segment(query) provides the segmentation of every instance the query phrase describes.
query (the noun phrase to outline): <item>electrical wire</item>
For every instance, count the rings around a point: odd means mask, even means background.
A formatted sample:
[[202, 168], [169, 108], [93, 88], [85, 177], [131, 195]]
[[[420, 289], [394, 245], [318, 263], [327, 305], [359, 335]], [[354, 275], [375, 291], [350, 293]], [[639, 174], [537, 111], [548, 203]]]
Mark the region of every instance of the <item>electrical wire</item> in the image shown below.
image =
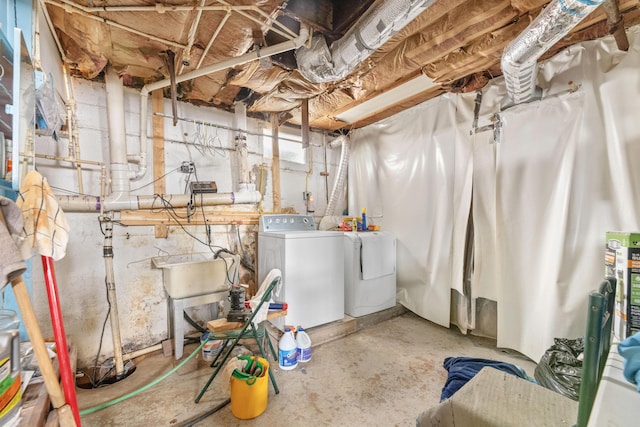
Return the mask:
[[169, 215], [184, 232], [192, 238], [198, 242], [206, 246], [213, 252], [213, 248], [222, 248], [221, 246], [209, 244], [203, 241], [193, 234], [188, 231], [182, 223], [181, 220], [188, 219], [189, 216], [181, 217], [176, 213], [174, 208], [169, 201], [159, 194], [155, 194], [156, 199], [161, 201], [164, 209]]
[[85, 193], [81, 193], [71, 190], [66, 189], [59, 187], [55, 187], [57, 186], [50, 185], [51, 188], [63, 192], [74, 195], [82, 196], [97, 197], [99, 196], [97, 196]]
[[164, 178], [170, 174], [176, 172], [182, 168], [180, 166], [168, 172], [154, 180], [148, 183], [136, 188], [129, 190], [132, 191], [136, 191], [146, 187], [153, 184], [158, 181]]
[[[96, 374], [98, 367], [98, 360], [101, 352], [107, 320], [108, 320], [111, 312], [111, 303], [107, 292], [106, 298], [108, 303], [108, 308], [107, 313], [103, 322], [98, 351], [95, 358], [94, 363], [92, 375], [87, 375], [91, 382], [92, 388], [98, 387], [101, 382], [105, 378], [108, 373], [103, 376], [100, 380], [101, 381], [96, 383]], [[107, 289], [107, 282], [105, 276], [105, 289]], [[101, 226], [101, 231], [104, 233]]]

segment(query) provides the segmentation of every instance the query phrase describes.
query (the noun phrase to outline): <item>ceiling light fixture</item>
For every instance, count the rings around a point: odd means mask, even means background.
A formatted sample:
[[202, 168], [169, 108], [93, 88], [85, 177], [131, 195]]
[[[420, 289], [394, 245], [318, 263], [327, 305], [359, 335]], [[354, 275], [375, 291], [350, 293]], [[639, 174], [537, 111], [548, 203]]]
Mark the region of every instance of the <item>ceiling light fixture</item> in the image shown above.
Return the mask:
[[422, 74], [392, 89], [374, 97], [358, 105], [335, 116], [337, 119], [347, 123], [353, 123], [382, 111], [406, 99], [438, 86], [432, 79]]

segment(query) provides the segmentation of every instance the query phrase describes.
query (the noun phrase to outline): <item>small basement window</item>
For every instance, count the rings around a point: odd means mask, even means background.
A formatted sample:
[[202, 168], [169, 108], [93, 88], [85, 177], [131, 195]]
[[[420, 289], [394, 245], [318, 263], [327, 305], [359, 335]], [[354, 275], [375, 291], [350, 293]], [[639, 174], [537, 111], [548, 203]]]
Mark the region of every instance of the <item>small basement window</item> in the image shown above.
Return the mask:
[[[280, 159], [286, 161], [301, 164], [306, 164], [306, 159], [305, 150], [302, 146], [302, 136], [280, 132], [279, 133], [279, 149]], [[265, 158], [273, 159], [271, 131], [270, 129], [263, 129], [263, 154]]]

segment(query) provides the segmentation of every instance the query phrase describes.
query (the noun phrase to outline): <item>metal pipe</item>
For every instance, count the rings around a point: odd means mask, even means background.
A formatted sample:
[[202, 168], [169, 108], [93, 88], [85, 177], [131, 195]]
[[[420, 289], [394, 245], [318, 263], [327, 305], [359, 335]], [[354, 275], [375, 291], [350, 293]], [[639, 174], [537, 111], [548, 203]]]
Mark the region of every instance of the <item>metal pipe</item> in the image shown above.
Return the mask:
[[502, 56], [501, 63], [508, 95], [502, 102], [502, 109], [525, 102], [541, 98], [541, 90], [536, 87], [537, 67], [537, 61], [543, 54], [600, 5], [605, 0], [555, 0], [547, 6], [525, 30], [507, 45]]
[[105, 224], [103, 252], [103, 257], [105, 262], [107, 294], [108, 301], [110, 308], [109, 314], [113, 345], [114, 358], [116, 369], [116, 378], [120, 378], [124, 372], [124, 366], [122, 352], [122, 343], [119, 325], [119, 321], [113, 263], [113, 249], [112, 245], [113, 231], [113, 224], [110, 218], [101, 218], [101, 222]]

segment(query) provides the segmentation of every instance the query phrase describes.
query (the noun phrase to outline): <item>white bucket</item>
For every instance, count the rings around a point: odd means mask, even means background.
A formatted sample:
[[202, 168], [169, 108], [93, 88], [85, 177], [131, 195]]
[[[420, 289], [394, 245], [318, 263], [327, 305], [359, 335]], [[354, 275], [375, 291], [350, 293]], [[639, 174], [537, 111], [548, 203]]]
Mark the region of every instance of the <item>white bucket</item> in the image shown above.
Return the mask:
[[[208, 340], [202, 348], [202, 356], [203, 360], [208, 362], [212, 362], [216, 356], [220, 351], [225, 340]], [[201, 343], [205, 342], [209, 336], [209, 332], [207, 332], [201, 335]]]

